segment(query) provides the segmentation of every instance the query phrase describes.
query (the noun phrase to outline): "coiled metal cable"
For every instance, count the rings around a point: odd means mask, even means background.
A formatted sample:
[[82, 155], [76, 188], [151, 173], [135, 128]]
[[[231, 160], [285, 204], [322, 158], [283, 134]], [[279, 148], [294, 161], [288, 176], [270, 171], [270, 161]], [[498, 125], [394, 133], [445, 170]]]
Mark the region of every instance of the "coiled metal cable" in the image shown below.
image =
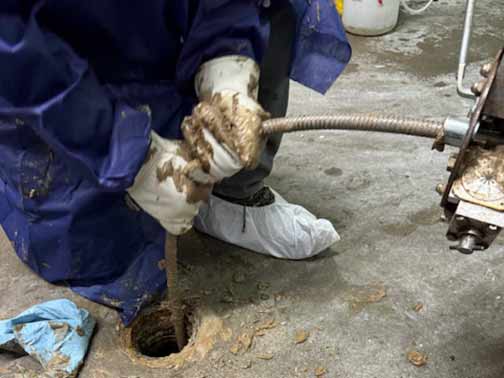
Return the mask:
[[436, 138], [443, 130], [443, 122], [437, 121], [421, 120], [395, 116], [368, 114], [340, 114], [332, 116], [309, 116], [286, 118], [279, 118], [268, 120], [263, 123], [263, 132], [267, 135], [277, 133], [285, 133], [297, 131], [318, 130], [354, 130], [380, 132], [403, 134], [431, 138]]

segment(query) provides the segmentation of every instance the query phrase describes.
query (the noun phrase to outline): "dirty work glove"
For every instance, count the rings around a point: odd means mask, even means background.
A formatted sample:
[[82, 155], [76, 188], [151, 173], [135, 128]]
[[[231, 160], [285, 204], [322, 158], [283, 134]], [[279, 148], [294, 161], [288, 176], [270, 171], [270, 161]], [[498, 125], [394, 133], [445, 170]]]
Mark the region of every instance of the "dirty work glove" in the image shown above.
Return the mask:
[[182, 127], [185, 139], [190, 147], [192, 156], [199, 160], [204, 171], [210, 175], [216, 181], [232, 176], [243, 168], [252, 169], [256, 167], [264, 145], [262, 134], [262, 122], [269, 116], [257, 102], [259, 78], [260, 74], [259, 66], [251, 58], [235, 55], [211, 60], [202, 65], [195, 79], [196, 92], [201, 103], [195, 107], [191, 116], [184, 120]]
[[192, 222], [202, 202], [207, 200], [212, 187], [212, 179], [202, 171], [199, 162], [190, 159], [188, 148], [185, 142], [168, 140], [161, 137], [152, 130], [150, 150], [142, 167], [136, 177], [133, 185], [127, 190], [130, 196], [138, 206], [160, 222], [163, 227], [172, 235], [179, 235], [188, 231], [192, 226]]

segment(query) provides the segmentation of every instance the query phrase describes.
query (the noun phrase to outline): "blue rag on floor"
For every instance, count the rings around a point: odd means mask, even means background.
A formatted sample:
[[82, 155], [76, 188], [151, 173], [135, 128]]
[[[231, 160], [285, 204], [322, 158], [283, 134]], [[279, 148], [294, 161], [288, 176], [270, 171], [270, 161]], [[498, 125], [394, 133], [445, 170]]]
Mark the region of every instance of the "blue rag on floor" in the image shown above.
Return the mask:
[[36, 305], [23, 312], [17, 316], [10, 319], [0, 321], [0, 350], [12, 351], [21, 348], [27, 353], [39, 361], [49, 374], [61, 377], [75, 376], [84, 360], [95, 325], [95, 321], [87, 310], [80, 309], [71, 301], [64, 299], [59, 299]]

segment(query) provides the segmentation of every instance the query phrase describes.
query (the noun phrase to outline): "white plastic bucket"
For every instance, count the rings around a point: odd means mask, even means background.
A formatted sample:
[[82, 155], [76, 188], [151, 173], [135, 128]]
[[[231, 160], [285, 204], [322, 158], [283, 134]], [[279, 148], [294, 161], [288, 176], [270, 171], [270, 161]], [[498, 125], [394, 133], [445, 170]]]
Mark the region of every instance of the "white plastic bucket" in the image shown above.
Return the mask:
[[400, 0], [344, 0], [343, 22], [346, 30], [353, 34], [368, 36], [374, 36], [387, 33], [394, 29], [397, 24], [398, 20], [400, 4]]

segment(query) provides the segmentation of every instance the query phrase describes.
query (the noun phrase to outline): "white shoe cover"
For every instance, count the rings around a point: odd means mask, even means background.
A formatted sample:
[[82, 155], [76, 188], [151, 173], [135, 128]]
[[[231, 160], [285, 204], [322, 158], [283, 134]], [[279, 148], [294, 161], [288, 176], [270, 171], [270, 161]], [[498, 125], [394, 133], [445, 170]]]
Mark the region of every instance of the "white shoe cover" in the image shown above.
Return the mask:
[[203, 204], [194, 222], [194, 226], [197, 230], [224, 241], [256, 252], [284, 259], [304, 259], [316, 255], [341, 239], [331, 223], [324, 219], [318, 219], [312, 214], [301, 206], [291, 204], [284, 200], [280, 195], [273, 191], [276, 201], [270, 205], [262, 207], [246, 207], [229, 202], [212, 195], [209, 200], [208, 204]]

